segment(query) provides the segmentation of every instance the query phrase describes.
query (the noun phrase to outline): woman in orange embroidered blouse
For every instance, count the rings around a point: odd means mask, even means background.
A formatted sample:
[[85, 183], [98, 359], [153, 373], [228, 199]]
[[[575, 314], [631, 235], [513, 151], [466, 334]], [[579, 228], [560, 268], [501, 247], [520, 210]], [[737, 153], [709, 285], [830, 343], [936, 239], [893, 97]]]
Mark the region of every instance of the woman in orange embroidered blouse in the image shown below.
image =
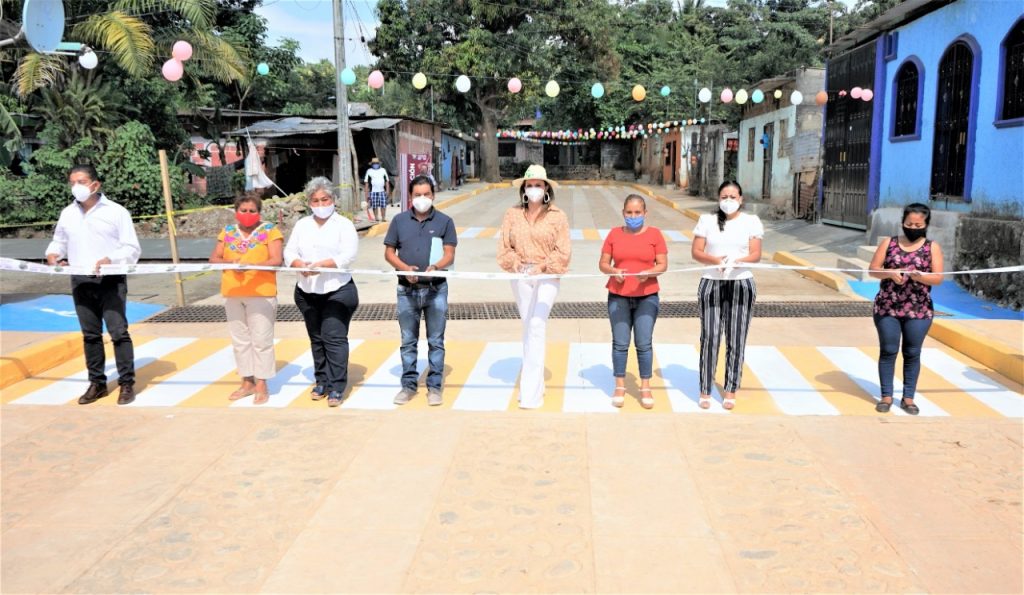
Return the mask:
[[[235, 360], [242, 380], [241, 386], [227, 397], [233, 401], [255, 394], [254, 404], [265, 404], [269, 399], [267, 380], [276, 374], [276, 363], [274, 355], [274, 324], [276, 317], [277, 294], [276, 275], [275, 271], [249, 271], [227, 270], [222, 273], [221, 292], [225, 299], [226, 315], [234, 349]], [[258, 193], [250, 193], [237, 198], [235, 202], [236, 224], [227, 225], [221, 233], [209, 261], [213, 263], [238, 263], [267, 266], [281, 266], [283, 259], [283, 235], [273, 223], [260, 220], [262, 202]]]
[[559, 289], [560, 281], [556, 278], [530, 278], [530, 276], [549, 274], [563, 274], [568, 271], [571, 255], [571, 245], [568, 221], [565, 213], [553, 205], [556, 183], [548, 179], [544, 167], [531, 164], [523, 177], [512, 182], [518, 189], [519, 203], [505, 213], [498, 242], [497, 259], [499, 266], [505, 271], [527, 275], [528, 277], [512, 281], [512, 287], [522, 321], [523, 345], [523, 361], [520, 382], [519, 407], [527, 410], [543, 406], [545, 361], [546, 322]]

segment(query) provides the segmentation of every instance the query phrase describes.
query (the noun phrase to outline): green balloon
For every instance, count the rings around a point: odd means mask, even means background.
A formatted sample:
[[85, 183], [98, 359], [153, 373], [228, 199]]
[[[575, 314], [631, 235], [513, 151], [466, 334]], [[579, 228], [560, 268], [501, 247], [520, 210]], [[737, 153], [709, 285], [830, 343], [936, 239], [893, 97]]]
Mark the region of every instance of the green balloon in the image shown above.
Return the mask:
[[350, 85], [354, 84], [356, 80], [356, 76], [354, 72], [351, 68], [346, 68], [341, 71], [340, 78], [341, 82], [346, 85]]

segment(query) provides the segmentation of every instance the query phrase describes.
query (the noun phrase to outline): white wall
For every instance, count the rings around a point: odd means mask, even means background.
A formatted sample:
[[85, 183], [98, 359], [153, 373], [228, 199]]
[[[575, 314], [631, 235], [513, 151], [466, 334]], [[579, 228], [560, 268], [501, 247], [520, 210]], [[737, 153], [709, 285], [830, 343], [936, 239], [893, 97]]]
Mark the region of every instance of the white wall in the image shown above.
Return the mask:
[[[765, 124], [774, 122], [774, 134], [772, 150], [772, 168], [771, 203], [782, 207], [791, 203], [793, 190], [793, 175], [788, 154], [779, 158], [779, 151], [783, 141], [780, 128], [780, 120], [787, 119], [787, 127], [785, 138], [792, 138], [796, 133], [796, 106], [790, 105], [784, 108], [742, 120], [739, 126], [738, 180], [743, 187], [745, 199], [762, 200], [762, 184], [764, 161], [764, 147], [760, 142]], [[749, 140], [749, 130], [752, 126], [755, 130], [754, 139], [754, 159], [748, 162]]]

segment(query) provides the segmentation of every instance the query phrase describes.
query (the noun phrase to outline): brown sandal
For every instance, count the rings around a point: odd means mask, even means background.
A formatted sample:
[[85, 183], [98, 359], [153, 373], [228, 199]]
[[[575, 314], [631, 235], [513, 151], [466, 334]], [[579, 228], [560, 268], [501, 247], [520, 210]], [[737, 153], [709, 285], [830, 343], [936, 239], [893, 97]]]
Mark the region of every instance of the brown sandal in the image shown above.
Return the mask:
[[256, 392], [255, 394], [254, 405], [261, 405], [267, 403], [269, 400], [269, 393], [265, 392]]
[[231, 401], [235, 401], [249, 396], [254, 394], [255, 390], [251, 389], [239, 388], [230, 394], [227, 398]]

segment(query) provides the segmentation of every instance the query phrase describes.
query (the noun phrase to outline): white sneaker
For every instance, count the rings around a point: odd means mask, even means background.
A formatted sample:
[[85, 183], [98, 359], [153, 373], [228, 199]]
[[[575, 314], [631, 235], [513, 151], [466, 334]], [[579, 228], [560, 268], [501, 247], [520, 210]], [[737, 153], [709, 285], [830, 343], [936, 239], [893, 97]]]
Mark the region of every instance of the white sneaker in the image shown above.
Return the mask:
[[442, 392], [440, 389], [428, 388], [428, 394], [427, 398], [429, 406], [440, 406], [443, 402]]
[[415, 390], [403, 387], [396, 395], [393, 402], [397, 405], [403, 405], [409, 402], [416, 394]]

